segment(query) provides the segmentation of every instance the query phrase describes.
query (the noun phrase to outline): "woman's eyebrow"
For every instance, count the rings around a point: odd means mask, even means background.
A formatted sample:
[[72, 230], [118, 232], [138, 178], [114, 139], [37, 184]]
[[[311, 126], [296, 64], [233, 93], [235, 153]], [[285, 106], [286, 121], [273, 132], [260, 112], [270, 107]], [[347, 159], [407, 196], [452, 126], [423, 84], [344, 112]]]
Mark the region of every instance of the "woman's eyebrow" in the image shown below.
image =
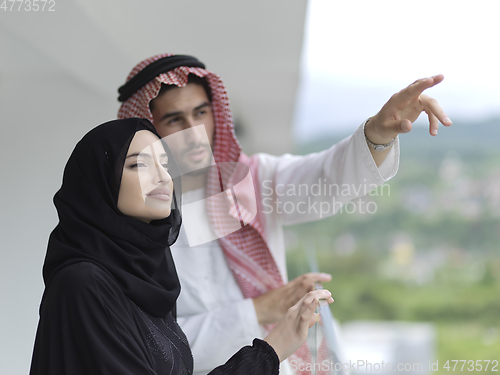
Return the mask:
[[[126, 159], [127, 159], [131, 157], [146, 157], [151, 158], [151, 155], [147, 153], [140, 152], [138, 153], [134, 153], [127, 156]], [[166, 152], [159, 155], [161, 156], [158, 157], [164, 158], [168, 158], [168, 154]]]
[[127, 156], [126, 159], [130, 158], [131, 157], [136, 157], [140, 156], [143, 157], [147, 157], [151, 158], [151, 155], [146, 153], [140, 152], [136, 153], [134, 153]]

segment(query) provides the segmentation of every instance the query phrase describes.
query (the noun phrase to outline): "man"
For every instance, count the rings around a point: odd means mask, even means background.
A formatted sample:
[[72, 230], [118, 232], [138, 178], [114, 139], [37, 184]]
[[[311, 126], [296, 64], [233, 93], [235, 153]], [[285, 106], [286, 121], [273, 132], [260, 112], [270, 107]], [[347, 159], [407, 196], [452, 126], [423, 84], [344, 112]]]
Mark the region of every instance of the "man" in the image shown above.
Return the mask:
[[[436, 134], [439, 122], [447, 126], [452, 124], [437, 102], [421, 93], [442, 81], [442, 75], [419, 80], [393, 96], [378, 113], [359, 127], [354, 134], [321, 153], [302, 156], [257, 154], [250, 157], [242, 153], [234, 132], [228, 97], [221, 79], [193, 57], [163, 54], [143, 61], [134, 68], [119, 92], [122, 103], [118, 118], [143, 117], [151, 120], [162, 137], [166, 138], [183, 173], [183, 219], [186, 225], [172, 250], [182, 287], [177, 306], [178, 321], [189, 339], [195, 363], [195, 374], [204, 374], [225, 361], [241, 346], [249, 344], [254, 337], [261, 337], [270, 324], [274, 323], [316, 283], [330, 280], [330, 275], [315, 273], [303, 275], [287, 283], [283, 226], [318, 219], [335, 213], [341, 205], [367, 191], [360, 186], [373, 188], [393, 177], [397, 171], [399, 156], [398, 134], [409, 132], [413, 123], [423, 110], [429, 115], [431, 136]], [[311, 187], [318, 182], [330, 186], [353, 186], [349, 194], [323, 190], [319, 193], [288, 194], [287, 190], [296, 187]], [[307, 361], [307, 350], [300, 348], [293, 360]], [[293, 373], [286, 362], [282, 367], [282, 373]], [[318, 210], [327, 203], [330, 209], [326, 213]]]

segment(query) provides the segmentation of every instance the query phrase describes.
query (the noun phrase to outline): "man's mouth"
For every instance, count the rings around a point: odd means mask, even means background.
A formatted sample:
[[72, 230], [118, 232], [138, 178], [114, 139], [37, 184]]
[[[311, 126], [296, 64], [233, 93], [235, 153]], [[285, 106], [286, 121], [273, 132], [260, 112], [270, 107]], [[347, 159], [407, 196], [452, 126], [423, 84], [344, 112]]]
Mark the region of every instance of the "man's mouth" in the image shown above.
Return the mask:
[[199, 162], [205, 159], [207, 155], [207, 151], [205, 147], [199, 147], [197, 148], [192, 150], [185, 154], [188, 160], [195, 162]]

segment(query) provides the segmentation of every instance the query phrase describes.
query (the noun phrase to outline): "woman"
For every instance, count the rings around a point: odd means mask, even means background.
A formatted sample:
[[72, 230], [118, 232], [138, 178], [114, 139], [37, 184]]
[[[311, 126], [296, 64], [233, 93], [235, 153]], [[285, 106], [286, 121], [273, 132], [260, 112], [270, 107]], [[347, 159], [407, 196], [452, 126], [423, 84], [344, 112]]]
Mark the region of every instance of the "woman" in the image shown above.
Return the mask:
[[[180, 203], [173, 192], [182, 190], [177, 182], [179, 174], [169, 150], [159, 137], [151, 123], [140, 119], [128, 119], [108, 122], [92, 130], [78, 143], [65, 168], [62, 186], [54, 198], [60, 221], [50, 236], [43, 272], [46, 287], [40, 309], [40, 316], [30, 374], [58, 375], [63, 374], [192, 374], [193, 364], [188, 343], [172, 313], [181, 288], [169, 248], [176, 240], [180, 226]], [[264, 340], [255, 339], [252, 346], [244, 347], [225, 364], [213, 370], [211, 374], [277, 374], [279, 362], [290, 355], [305, 341], [307, 330], [317, 319], [314, 313], [319, 297], [333, 302], [329, 291], [319, 290], [307, 295], [292, 308]]]

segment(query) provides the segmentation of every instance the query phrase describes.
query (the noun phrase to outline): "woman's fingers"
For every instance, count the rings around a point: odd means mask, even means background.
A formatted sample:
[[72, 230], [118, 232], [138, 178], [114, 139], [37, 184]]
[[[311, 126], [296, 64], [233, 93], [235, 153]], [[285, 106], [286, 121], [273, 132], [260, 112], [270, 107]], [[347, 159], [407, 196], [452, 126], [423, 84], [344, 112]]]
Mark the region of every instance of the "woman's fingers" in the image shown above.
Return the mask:
[[323, 289], [319, 289], [307, 293], [293, 306], [289, 308], [286, 314], [279, 320], [274, 328], [265, 339], [275, 350], [281, 362], [301, 346], [307, 337], [308, 329], [318, 321], [318, 314], [315, 314], [315, 310], [320, 300], [324, 300], [329, 303], [333, 302], [330, 291]]
[[331, 275], [323, 273], [308, 273], [298, 277], [279, 288], [273, 290], [253, 299], [255, 309], [259, 323], [264, 324], [276, 323], [287, 311], [292, 306], [296, 304], [301, 298], [305, 296], [307, 292], [313, 290], [316, 283], [327, 282], [331, 280]]
[[299, 337], [307, 337], [307, 330], [312, 326], [311, 321], [315, 314], [315, 311], [319, 301], [315, 295], [311, 295], [314, 291], [308, 293], [305, 297], [300, 306], [298, 315], [298, 319], [297, 332]]
[[311, 328], [315, 324], [320, 322], [320, 314], [318, 313], [314, 313], [309, 322], [308, 328]]
[[[319, 304], [319, 300], [325, 300], [329, 303], [333, 303], [333, 299], [331, 296], [331, 292], [325, 289], [317, 289], [319, 290], [312, 291], [306, 294], [298, 303], [300, 307], [298, 313], [301, 317], [300, 322], [298, 329], [299, 332], [307, 332], [306, 330], [309, 328], [317, 321], [316, 318], [312, 319], [314, 317], [316, 308]], [[313, 321], [313, 324], [310, 322]]]

